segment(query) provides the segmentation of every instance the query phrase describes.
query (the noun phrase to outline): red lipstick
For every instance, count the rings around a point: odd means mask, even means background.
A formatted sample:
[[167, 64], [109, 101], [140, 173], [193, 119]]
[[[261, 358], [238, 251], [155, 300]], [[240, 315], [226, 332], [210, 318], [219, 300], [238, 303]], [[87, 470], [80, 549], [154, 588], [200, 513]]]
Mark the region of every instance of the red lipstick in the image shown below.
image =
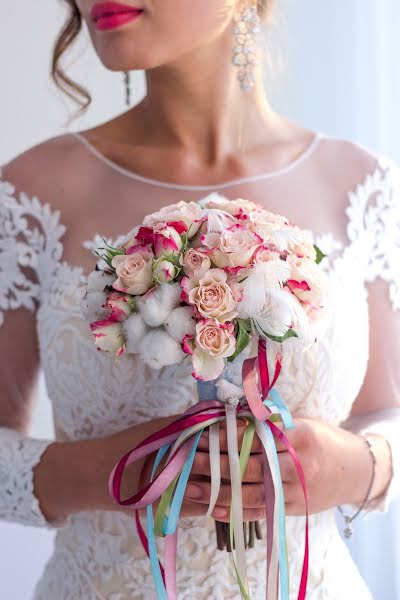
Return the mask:
[[93, 5], [91, 12], [91, 17], [97, 29], [102, 31], [116, 28], [129, 22], [139, 17], [143, 12], [144, 10], [134, 7], [115, 2], [100, 2]]

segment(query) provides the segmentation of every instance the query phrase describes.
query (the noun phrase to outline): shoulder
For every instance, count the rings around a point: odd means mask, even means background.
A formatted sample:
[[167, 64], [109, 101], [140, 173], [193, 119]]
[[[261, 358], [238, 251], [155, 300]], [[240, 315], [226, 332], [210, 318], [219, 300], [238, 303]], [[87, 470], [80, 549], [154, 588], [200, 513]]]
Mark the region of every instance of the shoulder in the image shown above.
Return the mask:
[[367, 183], [369, 178], [383, 176], [390, 165], [395, 163], [387, 158], [375, 152], [358, 142], [353, 140], [325, 135], [321, 134], [319, 146], [319, 151], [317, 154], [316, 165], [321, 177], [336, 187], [340, 187], [345, 191], [350, 192]]
[[27, 149], [1, 167], [1, 179], [14, 187], [16, 194], [22, 193], [39, 198], [43, 202], [48, 202], [56, 208], [62, 208], [56, 205], [61, 202], [61, 197], [65, 196], [65, 191], [75, 185], [75, 178], [71, 177], [80, 161], [81, 146], [73, 135], [67, 133], [50, 138]]

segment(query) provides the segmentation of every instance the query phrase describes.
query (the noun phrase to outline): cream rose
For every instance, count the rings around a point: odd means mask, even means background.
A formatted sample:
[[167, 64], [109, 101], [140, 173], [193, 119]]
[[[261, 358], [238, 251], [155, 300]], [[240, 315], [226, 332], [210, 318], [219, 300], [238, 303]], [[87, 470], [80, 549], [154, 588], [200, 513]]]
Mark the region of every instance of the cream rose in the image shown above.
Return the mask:
[[116, 270], [117, 279], [113, 284], [113, 288], [118, 291], [133, 295], [141, 295], [147, 292], [153, 285], [152, 261], [153, 257], [153, 253], [146, 247], [142, 247], [138, 246], [136, 250], [132, 254], [126, 255], [117, 255], [112, 260], [112, 265]]
[[263, 242], [262, 238], [256, 233], [250, 230], [245, 226], [240, 223], [226, 229], [220, 234], [206, 234], [203, 238], [204, 245], [210, 248], [210, 256], [212, 261], [220, 268], [231, 267], [231, 268], [248, 266], [255, 251]]
[[234, 327], [232, 323], [222, 324], [218, 323], [211, 319], [210, 319], [197, 323], [196, 328], [196, 346], [211, 356], [224, 358], [234, 354], [236, 347], [236, 339], [234, 335]]
[[227, 275], [222, 269], [210, 269], [200, 281], [198, 285], [190, 289], [192, 283], [190, 279], [183, 280], [182, 285], [184, 290], [187, 294], [189, 303], [196, 307], [202, 317], [215, 319], [222, 323], [232, 320], [237, 316], [237, 305], [232, 290], [227, 282]]
[[184, 351], [191, 355], [194, 370], [193, 375], [197, 380], [208, 381], [216, 379], [222, 374], [225, 365], [224, 358], [228, 357], [233, 355], [236, 349], [236, 340], [234, 334], [234, 327], [232, 323], [223, 324], [215, 322], [212, 318], [197, 323], [195, 337], [186, 336], [183, 347]]
[[203, 252], [195, 248], [191, 248], [181, 256], [180, 261], [184, 271], [188, 275], [195, 275], [199, 280], [211, 267], [211, 262], [209, 257]]

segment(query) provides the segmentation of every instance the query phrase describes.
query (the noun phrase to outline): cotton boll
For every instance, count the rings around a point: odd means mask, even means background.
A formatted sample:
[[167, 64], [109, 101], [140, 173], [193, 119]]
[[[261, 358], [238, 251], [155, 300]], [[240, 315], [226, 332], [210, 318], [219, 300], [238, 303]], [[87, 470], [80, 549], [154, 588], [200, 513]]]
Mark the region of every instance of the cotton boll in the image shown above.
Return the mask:
[[196, 325], [193, 316], [193, 309], [188, 306], [184, 306], [173, 309], [168, 318], [166, 325], [166, 330], [172, 338], [181, 343], [183, 339], [186, 335], [194, 335], [196, 331]]
[[152, 327], [157, 327], [166, 323], [171, 311], [180, 304], [181, 287], [179, 283], [175, 283], [173, 284], [162, 284], [157, 287], [144, 296], [137, 298], [137, 306], [146, 324], [150, 325]]
[[113, 274], [110, 274], [106, 272], [97, 270], [90, 273], [87, 279], [87, 289], [90, 291], [99, 291], [103, 292], [106, 286], [112, 286], [117, 277]]
[[140, 345], [140, 353], [141, 357], [146, 364], [153, 369], [160, 369], [164, 367], [181, 363], [186, 356], [182, 349], [180, 344], [175, 340], [163, 329], [155, 329], [149, 331], [144, 337]]
[[148, 327], [139, 313], [133, 313], [122, 323], [122, 327], [126, 341], [126, 349], [127, 353], [136, 354], [140, 352], [141, 348], [141, 344], [144, 337], [148, 331]]
[[107, 298], [106, 294], [101, 291], [96, 291], [92, 290], [87, 292], [81, 303], [81, 313], [83, 317], [86, 321], [91, 322], [100, 321], [105, 319], [110, 315], [110, 311], [105, 305]]

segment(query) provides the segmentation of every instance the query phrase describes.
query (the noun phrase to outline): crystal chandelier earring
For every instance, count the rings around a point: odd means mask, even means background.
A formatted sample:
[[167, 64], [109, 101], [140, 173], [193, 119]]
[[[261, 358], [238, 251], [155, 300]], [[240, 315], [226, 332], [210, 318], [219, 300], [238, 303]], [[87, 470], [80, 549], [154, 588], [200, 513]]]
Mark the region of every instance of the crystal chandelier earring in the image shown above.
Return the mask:
[[247, 4], [235, 15], [233, 27], [234, 43], [232, 58], [232, 62], [238, 69], [237, 78], [240, 84], [241, 89], [246, 92], [253, 88], [255, 83], [254, 68], [259, 62], [257, 56], [257, 35], [259, 35], [261, 22], [256, 6]]
[[131, 82], [130, 71], [125, 71], [124, 74], [125, 95], [125, 101], [127, 106], [130, 106], [131, 96]]

